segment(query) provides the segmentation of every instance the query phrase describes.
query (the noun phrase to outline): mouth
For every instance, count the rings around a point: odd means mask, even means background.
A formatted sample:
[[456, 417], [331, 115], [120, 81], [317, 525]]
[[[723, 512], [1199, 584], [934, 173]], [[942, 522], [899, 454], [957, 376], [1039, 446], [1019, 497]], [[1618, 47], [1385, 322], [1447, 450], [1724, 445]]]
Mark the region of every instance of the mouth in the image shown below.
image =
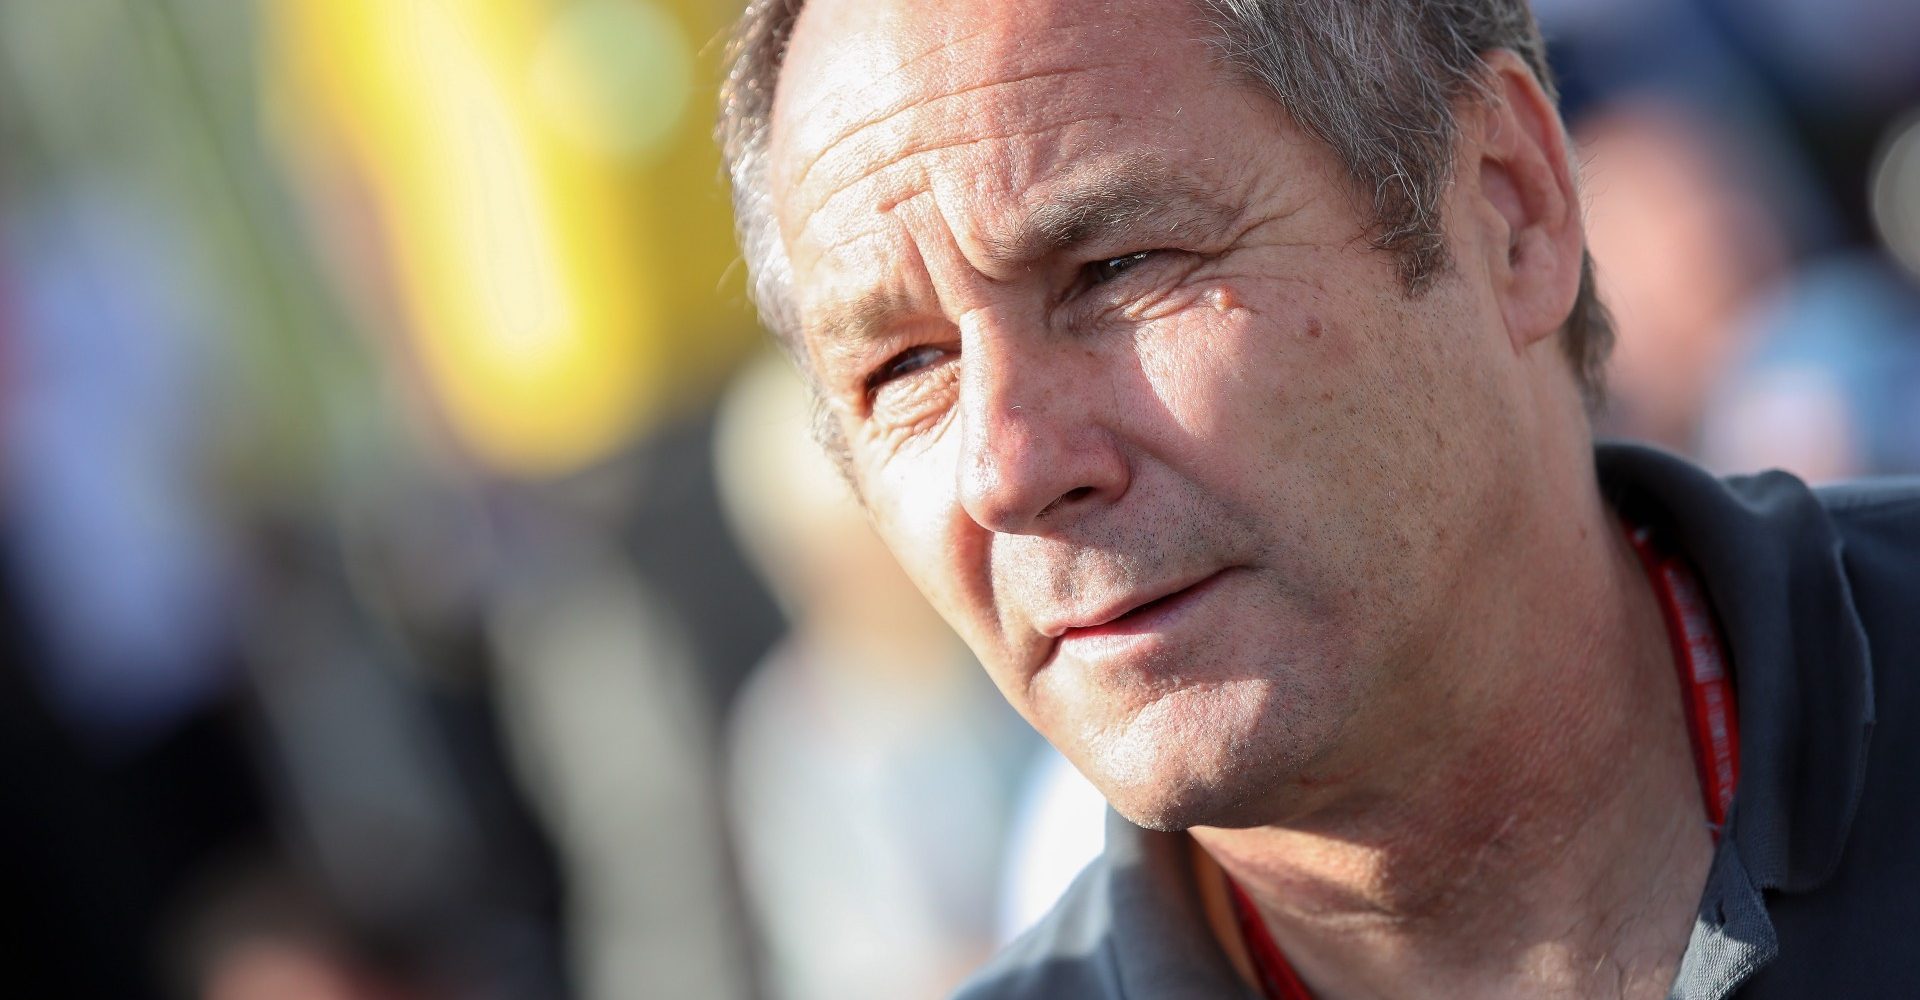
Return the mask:
[[1084, 624], [1057, 624], [1043, 631], [1052, 640], [1044, 658], [1046, 663], [1052, 662], [1063, 648], [1079, 645], [1095, 645], [1101, 640], [1118, 640], [1160, 633], [1177, 623], [1188, 609], [1217, 586], [1230, 570], [1223, 569], [1177, 589], [1134, 603], [1125, 603], [1083, 618]]

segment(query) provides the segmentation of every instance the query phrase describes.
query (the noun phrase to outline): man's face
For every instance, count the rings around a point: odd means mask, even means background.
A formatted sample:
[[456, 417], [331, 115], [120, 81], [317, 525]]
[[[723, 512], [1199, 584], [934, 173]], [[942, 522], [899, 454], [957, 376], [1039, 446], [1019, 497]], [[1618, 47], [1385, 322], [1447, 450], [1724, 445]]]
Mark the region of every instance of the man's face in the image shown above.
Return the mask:
[[1451, 694], [1421, 680], [1422, 659], [1447, 636], [1446, 596], [1511, 516], [1506, 483], [1520, 436], [1501, 401], [1516, 390], [1515, 364], [1470, 236], [1453, 240], [1459, 266], [1421, 297], [1407, 297], [1390, 257], [1371, 249], [1357, 199], [1333, 155], [1215, 61], [1189, 6], [1181, 3], [813, 0], [797, 25], [778, 91], [770, 178], [812, 366], [875, 524], [909, 574], [976, 651], [1007, 698], [1134, 821], [1165, 828], [1269, 822], [1320, 779], [1360, 768], [1420, 726], [1420, 701]]

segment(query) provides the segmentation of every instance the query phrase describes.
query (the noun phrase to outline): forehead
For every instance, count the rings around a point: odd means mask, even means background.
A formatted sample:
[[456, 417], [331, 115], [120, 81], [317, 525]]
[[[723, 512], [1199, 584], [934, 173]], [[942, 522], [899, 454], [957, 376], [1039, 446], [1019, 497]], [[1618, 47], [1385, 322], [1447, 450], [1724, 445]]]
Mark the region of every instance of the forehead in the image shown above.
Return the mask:
[[[876, 236], [859, 222], [876, 223], [904, 201], [930, 195], [944, 206], [966, 205], [968, 221], [990, 226], [995, 208], [1015, 213], [1046, 200], [1051, 190], [1124, 159], [1137, 167], [1150, 151], [1192, 167], [1208, 161], [1209, 149], [1177, 148], [1180, 121], [1195, 114], [1193, 103], [1222, 96], [1224, 77], [1215, 66], [1194, 8], [1187, 3], [1140, 0], [813, 0], [799, 19], [781, 75], [773, 117], [768, 180], [781, 229], [799, 269], [849, 242]], [[961, 240], [981, 234], [956, 231]]]

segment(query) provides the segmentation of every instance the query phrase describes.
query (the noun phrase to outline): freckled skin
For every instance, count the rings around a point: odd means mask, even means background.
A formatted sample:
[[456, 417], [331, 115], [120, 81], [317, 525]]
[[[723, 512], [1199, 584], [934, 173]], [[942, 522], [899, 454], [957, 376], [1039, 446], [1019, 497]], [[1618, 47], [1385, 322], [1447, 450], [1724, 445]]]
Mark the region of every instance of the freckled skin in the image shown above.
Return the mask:
[[[909, 574], [977, 653], [1007, 698], [1133, 821], [1158, 828], [1273, 824], [1310, 807], [1317, 776], [1380, 764], [1379, 735], [1412, 730], [1454, 681], [1425, 673], [1482, 555], [1501, 551], [1521, 500], [1523, 436], [1513, 414], [1538, 364], [1510, 341], [1478, 267], [1477, 230], [1456, 233], [1456, 270], [1417, 299], [1405, 295], [1391, 259], [1369, 248], [1354, 196], [1330, 152], [1303, 137], [1274, 106], [1219, 69], [1184, 20], [1145, 3], [878, 4], [815, 0], [797, 24], [775, 109], [771, 181], [801, 314], [809, 323], [863, 294], [892, 301], [871, 337], [851, 345], [815, 325], [805, 340], [864, 503]], [[1151, 163], [1230, 210], [1201, 222], [1139, 226], [1110, 240], [1009, 265], [993, 253], [1032, 211], [1088, 177], [1127, 162]], [[1047, 624], [1221, 573], [1164, 638], [1119, 661], [1084, 662], [1045, 634]], [[1105, 283], [1089, 284], [1088, 268], [1137, 251], [1156, 251]]]

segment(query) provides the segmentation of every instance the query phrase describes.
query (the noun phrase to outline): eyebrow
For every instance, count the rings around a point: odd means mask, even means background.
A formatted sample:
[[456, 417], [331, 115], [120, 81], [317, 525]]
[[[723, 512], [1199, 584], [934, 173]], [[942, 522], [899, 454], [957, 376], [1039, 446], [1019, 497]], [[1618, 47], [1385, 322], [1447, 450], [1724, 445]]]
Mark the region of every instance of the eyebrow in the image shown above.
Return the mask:
[[[1177, 240], [1193, 232], [1217, 228], [1235, 215], [1231, 206], [1191, 179], [1174, 173], [1151, 159], [1132, 159], [1073, 180], [1045, 202], [1033, 208], [1011, 233], [986, 238], [984, 252], [988, 262], [1005, 273], [1026, 270], [1048, 257], [1090, 245], [1106, 244], [1126, 235], [1149, 230], [1155, 239]], [[823, 360], [831, 364], [834, 355], [854, 354], [860, 345], [880, 337], [892, 319], [913, 308], [908, 296], [898, 290], [874, 289], [827, 307], [810, 326], [822, 331]]]
[[823, 332], [819, 338], [821, 359], [826, 370], [831, 371], [848, 356], [857, 354], [861, 345], [879, 338], [893, 319], [913, 307], [907, 294], [889, 289], [874, 289], [829, 306], [809, 325]]
[[1089, 245], [1095, 245], [1148, 228], [1161, 238], [1177, 238], [1189, 231], [1219, 224], [1233, 214], [1231, 208], [1195, 181], [1171, 171], [1152, 160], [1133, 159], [1074, 181], [1045, 203], [1035, 207], [1013, 233], [987, 240], [987, 255], [994, 264], [1009, 270], [1024, 269], [1049, 256]]

